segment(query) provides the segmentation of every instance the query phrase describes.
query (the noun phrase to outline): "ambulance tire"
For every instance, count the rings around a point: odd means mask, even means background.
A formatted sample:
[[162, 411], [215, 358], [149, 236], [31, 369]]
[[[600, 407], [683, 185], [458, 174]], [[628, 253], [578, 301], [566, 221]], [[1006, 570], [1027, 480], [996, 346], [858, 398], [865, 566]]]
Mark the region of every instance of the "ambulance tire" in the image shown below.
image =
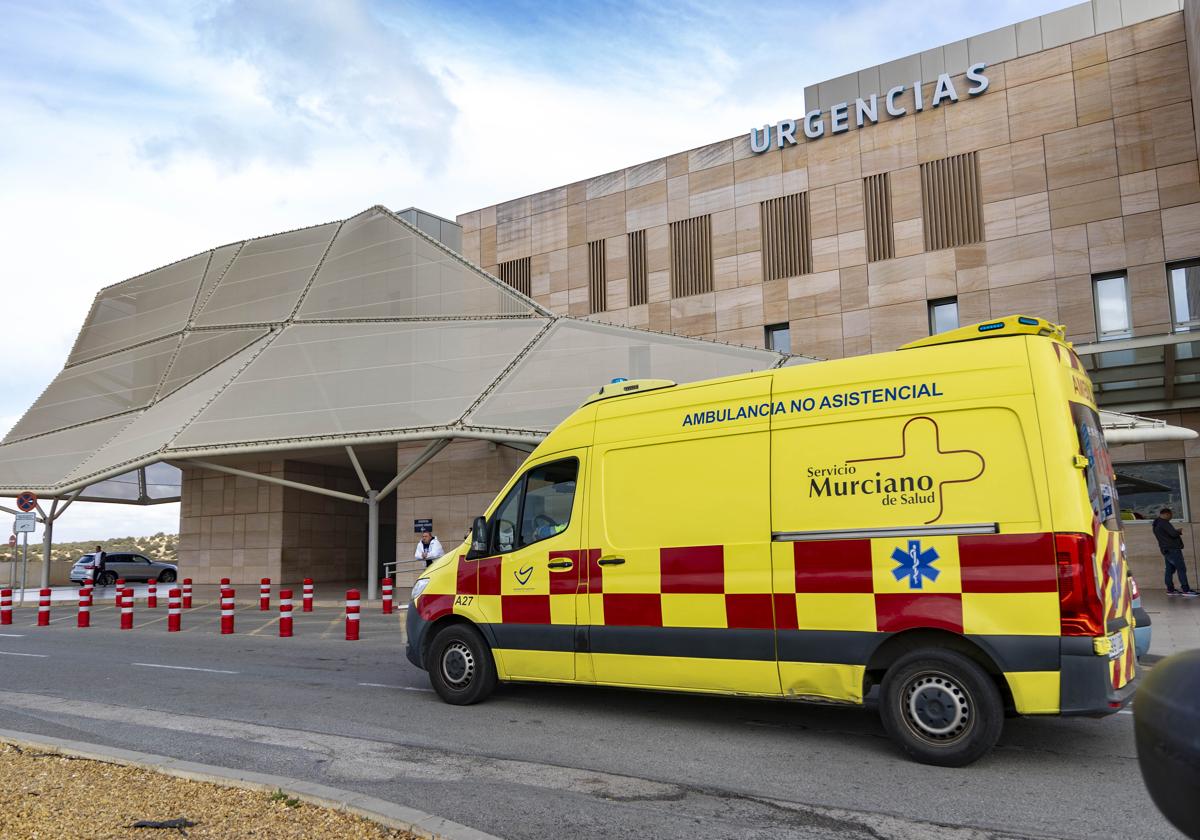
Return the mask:
[[480, 633], [473, 627], [464, 623], [450, 625], [439, 631], [430, 643], [427, 666], [431, 684], [443, 701], [453, 705], [470, 705], [486, 699], [495, 689], [497, 678], [492, 652]]
[[998, 740], [1003, 726], [1004, 708], [1000, 692], [990, 675], [967, 655], [950, 650], [921, 649], [900, 657], [885, 673], [881, 689], [880, 712], [885, 731], [910, 757], [921, 763], [950, 767], [961, 767], [971, 764], [990, 750]]

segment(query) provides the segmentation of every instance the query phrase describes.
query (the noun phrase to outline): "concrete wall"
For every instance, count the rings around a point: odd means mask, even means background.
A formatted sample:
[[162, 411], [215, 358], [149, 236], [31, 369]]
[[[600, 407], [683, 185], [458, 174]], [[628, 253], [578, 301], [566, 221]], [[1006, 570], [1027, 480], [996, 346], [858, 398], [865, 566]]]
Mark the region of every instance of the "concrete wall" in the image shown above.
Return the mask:
[[[245, 478], [190, 467], [183, 469], [179, 553], [180, 575], [190, 577], [197, 583], [217, 583], [224, 576], [236, 583], [256, 583], [263, 577], [294, 584], [309, 576], [316, 581], [358, 580], [366, 577], [367, 505], [351, 502]], [[362, 493], [361, 485], [352, 470], [291, 460], [275, 459], [236, 464], [239, 469], [350, 493]], [[387, 504], [381, 506], [381, 525], [395, 524], [393, 508]], [[382, 486], [388, 477], [371, 476], [374, 486]]]
[[[398, 488], [395, 510], [397, 520], [396, 541], [396, 556], [399, 561], [397, 583], [402, 586], [410, 586], [425, 566], [413, 558], [417, 537], [413, 532], [413, 519], [433, 518], [434, 531], [448, 552], [464, 539], [475, 516], [481, 515], [499, 491], [525, 460], [527, 453], [482, 441], [459, 440], [451, 443]], [[397, 454], [397, 468], [402, 471], [425, 448], [425, 444], [399, 444]]]
[[[1189, 71], [1193, 103], [1200, 100], [1200, 0], [1184, 0], [1183, 9], [1188, 51]], [[1200, 109], [1193, 108], [1195, 131], [1200, 138]]]

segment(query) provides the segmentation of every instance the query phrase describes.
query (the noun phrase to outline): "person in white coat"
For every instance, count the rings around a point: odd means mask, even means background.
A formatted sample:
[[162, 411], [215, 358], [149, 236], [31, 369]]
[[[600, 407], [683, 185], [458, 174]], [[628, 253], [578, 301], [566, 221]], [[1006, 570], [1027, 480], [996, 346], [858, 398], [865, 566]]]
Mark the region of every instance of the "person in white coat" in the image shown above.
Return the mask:
[[415, 552], [415, 559], [424, 561], [426, 568], [430, 565], [437, 559], [443, 556], [444, 551], [438, 539], [429, 530], [422, 533]]

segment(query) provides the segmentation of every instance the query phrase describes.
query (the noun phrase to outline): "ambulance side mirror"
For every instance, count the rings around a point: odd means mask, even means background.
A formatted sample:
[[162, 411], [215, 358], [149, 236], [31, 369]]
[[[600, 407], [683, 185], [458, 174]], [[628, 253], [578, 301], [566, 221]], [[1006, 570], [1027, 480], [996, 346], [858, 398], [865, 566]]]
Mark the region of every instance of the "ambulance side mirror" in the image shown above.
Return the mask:
[[466, 559], [470, 560], [481, 558], [487, 555], [488, 536], [487, 531], [487, 522], [485, 518], [481, 516], [475, 518], [472, 524], [471, 533], [471, 546]]

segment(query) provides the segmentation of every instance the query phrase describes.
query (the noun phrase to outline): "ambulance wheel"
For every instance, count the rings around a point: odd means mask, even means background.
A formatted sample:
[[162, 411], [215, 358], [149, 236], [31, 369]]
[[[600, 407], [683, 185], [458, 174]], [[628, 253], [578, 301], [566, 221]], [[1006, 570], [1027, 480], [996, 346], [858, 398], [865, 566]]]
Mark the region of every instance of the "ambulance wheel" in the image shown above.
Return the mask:
[[445, 702], [455, 705], [470, 705], [486, 699], [495, 688], [497, 679], [493, 657], [489, 647], [476, 629], [466, 624], [453, 624], [438, 632], [432, 641], [429, 649], [428, 670], [433, 688]]
[[1003, 724], [1004, 708], [997, 686], [987, 672], [967, 656], [951, 650], [915, 650], [903, 656], [888, 669], [882, 682], [880, 712], [883, 724], [890, 737], [912, 758], [921, 763], [950, 767], [970, 765], [993, 747], [999, 738]]

